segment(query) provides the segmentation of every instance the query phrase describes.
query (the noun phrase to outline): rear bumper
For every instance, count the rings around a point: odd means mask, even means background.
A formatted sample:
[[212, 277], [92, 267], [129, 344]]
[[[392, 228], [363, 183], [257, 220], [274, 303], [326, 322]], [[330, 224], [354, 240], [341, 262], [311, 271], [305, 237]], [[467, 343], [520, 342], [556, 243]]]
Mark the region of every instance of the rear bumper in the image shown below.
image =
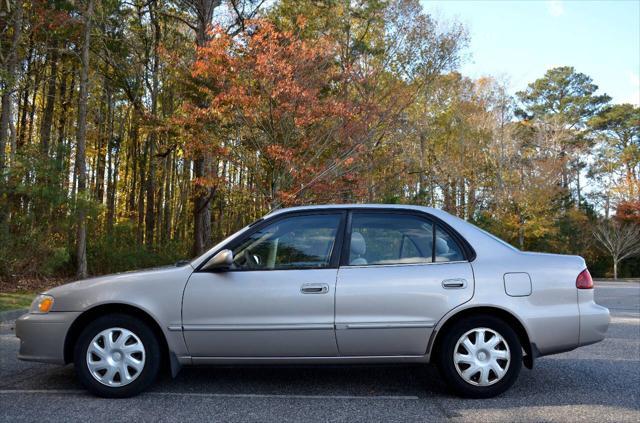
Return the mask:
[[579, 346], [583, 346], [602, 341], [604, 338], [610, 322], [610, 314], [608, 309], [599, 305], [592, 301], [579, 304], [580, 316], [580, 325]]
[[34, 361], [59, 364], [65, 364], [64, 353], [64, 346], [67, 333], [72, 323], [80, 314], [80, 312], [52, 312], [45, 314], [26, 314], [16, 320], [15, 329], [16, 335], [20, 340], [20, 347], [18, 359], [28, 361]]

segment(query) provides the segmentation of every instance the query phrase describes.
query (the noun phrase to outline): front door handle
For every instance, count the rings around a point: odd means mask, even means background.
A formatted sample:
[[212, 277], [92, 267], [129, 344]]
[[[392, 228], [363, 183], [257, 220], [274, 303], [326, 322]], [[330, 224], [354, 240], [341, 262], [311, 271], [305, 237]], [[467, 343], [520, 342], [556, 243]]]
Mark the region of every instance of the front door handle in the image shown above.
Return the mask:
[[466, 287], [467, 283], [466, 279], [458, 278], [456, 279], [447, 279], [442, 281], [442, 284], [443, 288], [448, 289], [461, 289]]
[[303, 284], [301, 288], [301, 293], [304, 294], [324, 294], [329, 292], [329, 286], [328, 284], [320, 283], [310, 283], [306, 284]]

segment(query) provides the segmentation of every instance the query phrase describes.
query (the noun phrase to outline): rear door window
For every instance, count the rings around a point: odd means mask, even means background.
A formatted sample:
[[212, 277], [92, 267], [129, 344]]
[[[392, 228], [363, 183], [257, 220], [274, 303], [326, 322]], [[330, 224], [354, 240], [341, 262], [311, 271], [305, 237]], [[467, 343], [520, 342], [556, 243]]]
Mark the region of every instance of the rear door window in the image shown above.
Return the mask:
[[438, 227], [436, 227], [435, 238], [435, 262], [461, 261], [464, 260], [464, 254], [459, 244], [452, 238], [450, 234]]
[[428, 219], [416, 215], [396, 213], [372, 213], [354, 212], [351, 221], [351, 236], [349, 245], [348, 264], [356, 266], [415, 264], [464, 260], [464, 256], [458, 243], [445, 231]]
[[363, 213], [354, 213], [352, 219], [349, 259], [349, 265], [371, 265], [432, 263], [433, 223], [426, 219], [411, 215], [376, 213], [367, 214]]

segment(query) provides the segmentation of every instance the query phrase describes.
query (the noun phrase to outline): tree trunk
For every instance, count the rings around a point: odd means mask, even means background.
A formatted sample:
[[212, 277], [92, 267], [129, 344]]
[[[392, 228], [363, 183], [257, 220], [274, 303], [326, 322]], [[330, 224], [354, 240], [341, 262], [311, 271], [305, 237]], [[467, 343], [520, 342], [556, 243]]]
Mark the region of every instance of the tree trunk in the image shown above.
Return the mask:
[[[33, 140], [33, 134], [35, 123], [35, 119], [34, 119], [36, 108], [37, 94], [40, 84], [43, 75], [39, 71], [39, 65], [35, 70], [34, 84], [29, 110], [29, 115], [28, 122], [29, 126], [28, 133], [26, 140], [30, 144]], [[39, 63], [35, 60], [36, 65]]]
[[165, 244], [171, 239], [171, 222], [172, 200], [172, 195], [174, 179], [173, 177], [174, 173], [173, 158], [175, 153], [171, 152], [165, 159], [165, 178], [164, 201], [164, 212], [162, 232], [162, 239]]
[[614, 280], [617, 280], [617, 272], [618, 262], [615, 258], [613, 261], [613, 274]]
[[467, 217], [466, 212], [467, 208], [466, 199], [466, 186], [464, 177], [458, 177], [458, 189], [457, 196], [458, 194], [457, 216], [462, 219], [466, 219]]
[[27, 108], [30, 91], [29, 90], [31, 82], [30, 70], [31, 64], [31, 57], [27, 61], [27, 69], [23, 77], [24, 85], [22, 89], [22, 93], [20, 93], [19, 97], [22, 97], [21, 104], [18, 104], [19, 113], [18, 118], [18, 132], [17, 149], [23, 146], [25, 142], [24, 140], [26, 133], [27, 118], [28, 106]]
[[[44, 107], [40, 124], [40, 158], [43, 162], [42, 171], [36, 174], [36, 179], [39, 186], [50, 187], [52, 180], [52, 176], [51, 171], [55, 171], [55, 161], [52, 166], [49, 162], [51, 146], [51, 136], [53, 128], [53, 115], [56, 98], [58, 58], [58, 51], [57, 46], [54, 42], [52, 50], [47, 56], [47, 60], [51, 62], [49, 76], [43, 85], [43, 90], [46, 94], [43, 101]], [[40, 197], [35, 200], [35, 213], [41, 217], [50, 215], [51, 208], [45, 198]]]
[[581, 187], [580, 170], [579, 166], [577, 166], [576, 173], [576, 184], [577, 198], [577, 202], [576, 207], [580, 209], [581, 197]]
[[109, 169], [109, 175], [107, 191], [107, 228], [110, 233], [114, 225], [116, 213], [115, 214], [116, 204], [116, 195], [118, 187], [119, 166], [120, 160], [120, 145], [122, 138], [123, 129], [121, 124], [119, 135], [113, 138], [113, 141], [109, 149], [109, 160], [110, 164]]
[[419, 177], [418, 204], [427, 204], [426, 200], [427, 178], [425, 166], [426, 166], [425, 153], [426, 135], [422, 131], [419, 136]]
[[524, 220], [521, 214], [519, 216], [518, 239], [518, 241], [519, 249], [524, 250], [525, 232], [524, 224]]
[[86, 134], [88, 95], [89, 82], [88, 78], [89, 68], [89, 56], [91, 36], [91, 30], [94, 4], [92, 0], [88, 0], [84, 18], [84, 24], [82, 54], [82, 60], [79, 89], [77, 135], [76, 171], [78, 183], [78, 200], [76, 252], [77, 266], [77, 270], [76, 274], [78, 278], [82, 279], [87, 277], [86, 239], [86, 214], [84, 202], [86, 201]]
[[[61, 177], [62, 181], [62, 185], [65, 191], [75, 193], [73, 186], [73, 182], [68, 180], [71, 173], [71, 145], [72, 141], [71, 136], [65, 133], [66, 119], [65, 119], [62, 126], [60, 142], [65, 144], [63, 149], [62, 170]], [[72, 72], [70, 88], [69, 86], [67, 99], [62, 109], [62, 113], [66, 113], [74, 98], [76, 82], [79, 75], [78, 71], [75, 68]], [[68, 130], [73, 131], [70, 127]], [[71, 190], [69, 189], [71, 184]]]
[[[136, 190], [138, 178], [138, 164], [139, 160], [138, 149], [138, 128], [137, 126], [138, 122], [136, 116], [137, 116], [135, 110], [131, 113], [129, 133], [128, 136], [130, 141], [129, 142], [128, 154], [131, 168], [131, 176], [129, 188], [129, 194], [127, 204], [128, 204], [127, 209], [132, 222], [135, 215], [135, 208]], [[124, 180], [127, 180], [126, 176]]]
[[476, 186], [474, 182], [470, 182], [467, 193], [467, 206], [466, 219], [472, 220], [475, 214], [476, 198]]
[[137, 217], [138, 221], [137, 228], [137, 241], [141, 246], [144, 242], [144, 218], [145, 190], [146, 184], [145, 177], [146, 165], [148, 153], [148, 144], [141, 148], [143, 148], [142, 160], [139, 161], [140, 166], [139, 171], [139, 184], [138, 186], [139, 192], [137, 204]]
[[24, 83], [22, 98], [22, 106], [19, 105], [19, 119], [17, 147], [20, 149], [24, 145], [25, 141], [27, 122], [28, 105], [30, 90], [34, 54], [35, 48], [34, 35], [35, 31], [31, 31], [29, 39], [29, 52], [26, 60], [27, 64], [23, 79]]
[[46, 100], [40, 130], [40, 142], [42, 157], [46, 159], [49, 154], [50, 142], [52, 129], [54, 105], [56, 98], [56, 89], [58, 58], [58, 51], [56, 43], [52, 47], [52, 51], [48, 58], [51, 62], [49, 80], [47, 86]]
[[[192, 252], [195, 256], [203, 253], [210, 242], [211, 236], [211, 216], [210, 203], [213, 196], [214, 190], [196, 186], [193, 192], [194, 214], [194, 234]], [[209, 39], [208, 32], [213, 16], [214, 10], [221, 4], [221, 0], [204, 0], [196, 2], [192, 2], [197, 20], [196, 25], [196, 43], [197, 47], [204, 47]], [[208, 155], [195, 159], [193, 163], [196, 177], [204, 177], [209, 169], [208, 163], [210, 159]]]
[[[211, 214], [210, 203], [214, 193], [214, 188], [207, 188], [200, 186], [196, 186], [194, 198], [194, 235], [193, 254], [196, 256], [204, 253], [209, 244], [211, 237]], [[207, 168], [205, 158], [201, 158], [194, 161], [194, 169], [196, 178], [201, 178], [205, 176]]]
[[[60, 100], [60, 111], [57, 126], [57, 135], [54, 160], [55, 164], [54, 183], [56, 187], [61, 187], [63, 164], [66, 122], [66, 116], [69, 104], [66, 97], [67, 93], [67, 77], [65, 74], [64, 64], [61, 73], [61, 77], [60, 92], [59, 96]], [[72, 94], [73, 89], [71, 87], [70, 94]]]
[[[157, 133], [153, 128], [147, 138], [148, 143], [149, 159], [149, 174], [147, 179], [146, 196], [145, 238], [146, 246], [152, 248], [154, 240], [155, 216], [155, 189], [156, 169], [155, 150]], [[154, 39], [153, 62], [152, 75], [151, 98], [151, 112], [153, 120], [157, 120], [157, 101], [159, 85], [159, 47], [161, 34], [160, 25], [155, 14], [154, 3], [151, 4], [150, 11], [150, 16], [154, 29]]]
[[12, 98], [16, 84], [16, 78], [18, 62], [18, 50], [20, 43], [22, 28], [23, 7], [21, 0], [12, 2], [15, 6], [13, 20], [13, 34], [10, 51], [7, 60], [7, 66], [6, 70], [7, 74], [6, 84], [2, 95], [1, 104], [2, 109], [0, 119], [0, 178], [4, 179], [5, 157], [5, 147], [10, 134], [12, 103]]
[[103, 80], [104, 89], [102, 103], [99, 109], [99, 116], [98, 123], [100, 130], [99, 136], [97, 138], [97, 144], [95, 160], [96, 160], [95, 175], [95, 198], [98, 203], [104, 204], [105, 200], [105, 189], [106, 161], [112, 137], [112, 132], [109, 121], [112, 108], [112, 96], [110, 84], [106, 76]]

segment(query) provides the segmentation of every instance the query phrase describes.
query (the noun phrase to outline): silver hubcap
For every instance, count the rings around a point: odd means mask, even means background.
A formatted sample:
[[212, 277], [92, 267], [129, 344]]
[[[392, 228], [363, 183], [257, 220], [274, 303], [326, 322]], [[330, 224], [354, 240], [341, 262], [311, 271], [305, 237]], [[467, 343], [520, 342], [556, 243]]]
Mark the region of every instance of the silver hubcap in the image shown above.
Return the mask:
[[453, 358], [454, 364], [458, 373], [467, 383], [477, 386], [489, 386], [499, 381], [506, 375], [510, 362], [510, 351], [506, 340], [497, 332], [488, 328], [476, 328], [467, 332], [460, 337], [454, 349]]
[[138, 336], [129, 330], [122, 328], [109, 328], [96, 335], [91, 342], [87, 350], [86, 361], [89, 371], [96, 380], [105, 385], [112, 387], [120, 387], [128, 384], [135, 380], [142, 372], [145, 362], [145, 348]]

